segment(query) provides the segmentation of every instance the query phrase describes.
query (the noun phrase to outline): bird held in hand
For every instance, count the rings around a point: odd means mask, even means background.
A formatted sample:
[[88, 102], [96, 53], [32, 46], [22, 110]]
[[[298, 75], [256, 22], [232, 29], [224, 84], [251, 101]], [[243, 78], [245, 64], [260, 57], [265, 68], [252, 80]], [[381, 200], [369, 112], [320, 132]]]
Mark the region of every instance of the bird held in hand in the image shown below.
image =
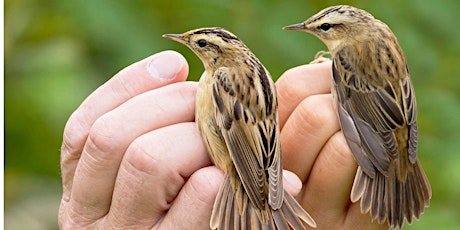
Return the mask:
[[280, 133], [278, 121], [276, 89], [269, 73], [256, 57], [243, 42], [231, 33], [221, 28], [202, 28], [179, 34], [166, 34], [165, 37], [181, 43], [189, 47], [202, 61], [205, 68], [205, 72], [200, 79], [196, 97], [196, 122], [201, 133], [208, 152], [215, 165], [223, 170], [226, 175], [218, 193], [213, 209], [210, 224], [211, 229], [289, 229], [289, 225], [294, 229], [305, 229], [303, 222], [315, 228], [315, 222], [310, 216], [283, 187]]
[[428, 180], [417, 158], [417, 114], [415, 94], [403, 52], [399, 45], [395, 36], [386, 24], [376, 19], [366, 11], [349, 6], [342, 5], [327, 8], [301, 23], [284, 27], [287, 30], [301, 30], [315, 35], [327, 45], [332, 57], [333, 83], [332, 89], [342, 130], [349, 146], [359, 166], [355, 178], [350, 199], [355, 202], [361, 199], [361, 211], [365, 213], [370, 212], [372, 219], [382, 223], [387, 221], [392, 228], [402, 228], [405, 217], [410, 224], [413, 217], [418, 218], [429, 204], [432, 193]]

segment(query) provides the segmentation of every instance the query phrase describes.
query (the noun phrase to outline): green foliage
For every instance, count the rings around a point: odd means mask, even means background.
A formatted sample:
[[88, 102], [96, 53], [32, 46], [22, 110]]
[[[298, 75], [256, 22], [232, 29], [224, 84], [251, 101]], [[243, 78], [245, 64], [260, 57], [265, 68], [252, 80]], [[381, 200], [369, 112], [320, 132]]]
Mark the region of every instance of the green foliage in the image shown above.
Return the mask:
[[[220, 26], [228, 29], [240, 37], [256, 54], [276, 78], [289, 68], [309, 62], [317, 51], [325, 49], [324, 45], [314, 37], [303, 33], [281, 31], [282, 26], [299, 22], [327, 6], [336, 4], [335, 1], [295, 1], [259, 0], [213, 1], [195, 0], [163, 1], [113, 1], [107, 0], [71, 1], [5, 0], [5, 191], [7, 212], [32, 193], [23, 191], [31, 187], [29, 182], [41, 177], [45, 187], [59, 181], [59, 149], [66, 120], [85, 98], [101, 84], [127, 65], [162, 50], [171, 49], [181, 52], [190, 63], [190, 80], [196, 80], [203, 70], [202, 64], [194, 54], [185, 47], [161, 37], [164, 33], [180, 33], [190, 29], [207, 26]], [[460, 31], [455, 25], [460, 19], [458, 12], [460, 2], [456, 0], [432, 1], [428, 0], [380, 1], [349, 0], [341, 2], [366, 9], [392, 28], [406, 54], [416, 90], [419, 111], [420, 139], [419, 155], [433, 187], [433, 198], [431, 206], [422, 217], [422, 221], [414, 223], [409, 229], [428, 229], [433, 226], [443, 229], [452, 229], [460, 225], [460, 161], [459, 155], [460, 123]], [[57, 206], [49, 213], [56, 216]]]

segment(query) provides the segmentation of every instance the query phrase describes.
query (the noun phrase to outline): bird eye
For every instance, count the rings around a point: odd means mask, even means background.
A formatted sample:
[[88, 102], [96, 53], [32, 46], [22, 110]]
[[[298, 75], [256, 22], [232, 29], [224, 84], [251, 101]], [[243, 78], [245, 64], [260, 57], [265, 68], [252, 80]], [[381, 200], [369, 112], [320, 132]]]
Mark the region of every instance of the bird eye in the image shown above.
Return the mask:
[[203, 47], [205, 47], [207, 45], [207, 41], [205, 39], [201, 39], [197, 41], [198, 46]]
[[332, 29], [332, 25], [328, 23], [324, 23], [320, 25], [319, 28], [324, 31], [326, 31], [330, 29], [331, 27]]

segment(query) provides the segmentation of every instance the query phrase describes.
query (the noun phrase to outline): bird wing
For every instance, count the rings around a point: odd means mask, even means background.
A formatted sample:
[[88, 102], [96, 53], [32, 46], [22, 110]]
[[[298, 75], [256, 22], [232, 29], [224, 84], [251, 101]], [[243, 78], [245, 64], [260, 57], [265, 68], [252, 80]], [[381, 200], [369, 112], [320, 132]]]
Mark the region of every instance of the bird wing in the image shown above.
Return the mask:
[[[364, 81], [363, 76], [359, 76], [346, 62], [339, 54], [339, 58], [334, 59], [333, 68], [333, 75], [334, 81], [333, 86], [337, 100], [337, 108], [339, 117], [343, 132], [356, 159], [366, 174], [372, 178], [375, 176], [375, 167], [384, 175], [388, 175], [389, 162], [397, 156], [397, 141], [393, 131], [407, 124], [409, 129], [409, 154], [414, 164], [415, 159], [417, 140], [416, 109], [415, 98], [412, 84], [410, 80], [409, 76], [400, 81], [401, 84], [395, 85], [388, 81], [382, 85], [378, 85], [374, 84], [370, 81]], [[380, 76], [373, 76], [376, 78], [383, 78]]]
[[[259, 80], [263, 78], [269, 78], [268, 72], [262, 67], [263, 77], [260, 72], [242, 73], [237, 74], [222, 66], [215, 73], [213, 79], [213, 101], [217, 108], [216, 121], [220, 128], [230, 155], [244, 188], [253, 204], [257, 207], [263, 209], [268, 197], [270, 206], [275, 209], [280, 208], [283, 200], [283, 191], [281, 173], [281, 151], [279, 137], [278, 119], [276, 109], [276, 97], [273, 83], [271, 79]], [[266, 84], [260, 87], [272, 87], [258, 92], [255, 87]], [[266, 95], [258, 95], [262, 92]], [[267, 103], [273, 104], [267, 107]]]

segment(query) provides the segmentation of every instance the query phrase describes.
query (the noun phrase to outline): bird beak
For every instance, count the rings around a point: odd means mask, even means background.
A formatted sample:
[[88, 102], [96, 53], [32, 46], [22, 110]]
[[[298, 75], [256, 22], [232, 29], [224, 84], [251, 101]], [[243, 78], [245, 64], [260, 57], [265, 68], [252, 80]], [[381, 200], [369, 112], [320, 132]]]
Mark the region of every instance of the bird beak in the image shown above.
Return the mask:
[[185, 44], [185, 40], [183, 35], [181, 34], [164, 34], [162, 37], [170, 39], [174, 41], [178, 41], [177, 42]]
[[285, 30], [305, 30], [307, 29], [304, 22], [296, 24], [295, 24], [283, 27], [282, 29]]

